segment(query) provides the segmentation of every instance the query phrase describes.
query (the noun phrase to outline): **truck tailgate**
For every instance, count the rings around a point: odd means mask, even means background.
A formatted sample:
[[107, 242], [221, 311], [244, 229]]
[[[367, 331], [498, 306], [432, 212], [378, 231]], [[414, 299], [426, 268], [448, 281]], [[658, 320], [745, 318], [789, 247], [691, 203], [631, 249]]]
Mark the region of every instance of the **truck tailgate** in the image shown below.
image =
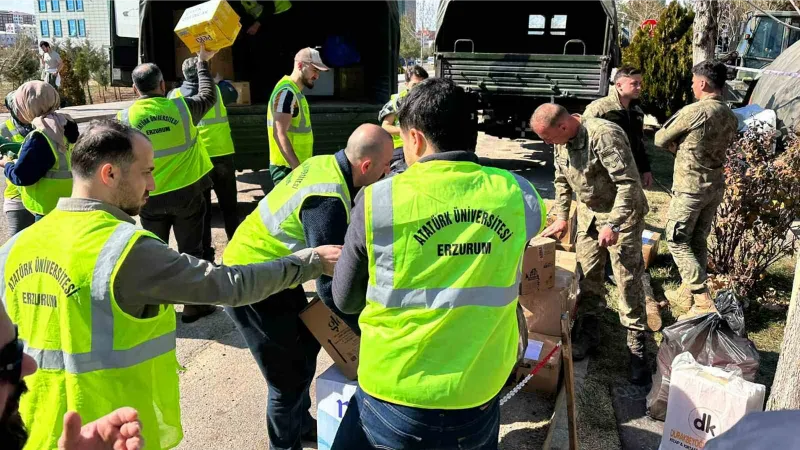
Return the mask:
[[548, 98], [576, 98], [592, 100], [604, 96], [607, 91], [608, 82], [605, 69], [611, 58], [604, 56], [582, 55], [556, 55], [452, 52], [437, 54], [436, 71], [437, 76], [451, 79], [458, 85], [471, 92], [484, 92], [499, 95], [507, 95]]

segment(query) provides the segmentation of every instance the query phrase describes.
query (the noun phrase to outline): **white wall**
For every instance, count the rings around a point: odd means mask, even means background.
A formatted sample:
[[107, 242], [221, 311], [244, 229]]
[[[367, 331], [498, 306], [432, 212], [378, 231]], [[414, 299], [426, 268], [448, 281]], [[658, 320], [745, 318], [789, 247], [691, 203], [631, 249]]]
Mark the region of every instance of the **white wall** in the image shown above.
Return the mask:
[[[53, 42], [65, 41], [68, 37], [72, 42], [80, 43], [87, 39], [93, 46], [98, 47], [108, 48], [110, 44], [109, 9], [108, 0], [83, 0], [84, 11], [67, 11], [66, 0], [58, 0], [59, 12], [52, 12], [52, 0], [46, 0], [47, 6], [47, 12], [39, 12], [39, 0], [32, 0], [34, 4], [36, 19], [35, 24], [38, 39]], [[85, 19], [86, 37], [70, 37], [68, 20], [76, 20], [76, 26], [79, 19]], [[49, 37], [43, 37], [41, 33], [40, 20], [47, 20], [49, 25]], [[55, 37], [53, 20], [61, 20], [62, 37]]]

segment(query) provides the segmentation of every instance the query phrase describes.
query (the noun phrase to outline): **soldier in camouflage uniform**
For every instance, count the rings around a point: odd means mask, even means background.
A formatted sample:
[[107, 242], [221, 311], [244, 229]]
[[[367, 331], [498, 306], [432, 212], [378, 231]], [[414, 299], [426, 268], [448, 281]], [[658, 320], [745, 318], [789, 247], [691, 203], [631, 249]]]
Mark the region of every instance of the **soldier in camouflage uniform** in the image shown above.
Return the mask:
[[531, 127], [546, 143], [555, 144], [555, 180], [558, 220], [543, 232], [542, 236], [560, 236], [565, 230], [573, 192], [578, 200], [577, 257], [585, 277], [581, 281], [580, 322], [573, 348], [574, 359], [581, 359], [598, 345], [598, 316], [605, 310], [604, 268], [609, 255], [620, 295], [619, 314], [622, 325], [628, 329], [628, 345], [631, 357], [631, 382], [645, 384], [651, 380], [644, 353], [645, 325], [645, 296], [641, 278], [644, 268], [641, 237], [644, 226], [644, 218], [649, 209], [626, 135], [619, 126], [602, 119], [571, 116], [563, 107], [553, 104], [544, 104], [535, 111], [531, 120]]
[[678, 290], [664, 292], [671, 304], [687, 308], [691, 307], [688, 315], [695, 315], [714, 310], [714, 304], [705, 285], [707, 274], [707, 239], [718, 207], [722, 200], [724, 192], [724, 177], [723, 170], [726, 157], [726, 150], [737, 134], [737, 118], [724, 102], [722, 92], [726, 78], [726, 68], [722, 63], [706, 61], [694, 66], [692, 87], [694, 95], [698, 101], [683, 108], [664, 124], [655, 136], [655, 144], [676, 154], [673, 181], [673, 195], [670, 205], [665, 233], [668, 247], [675, 261], [683, 282]]

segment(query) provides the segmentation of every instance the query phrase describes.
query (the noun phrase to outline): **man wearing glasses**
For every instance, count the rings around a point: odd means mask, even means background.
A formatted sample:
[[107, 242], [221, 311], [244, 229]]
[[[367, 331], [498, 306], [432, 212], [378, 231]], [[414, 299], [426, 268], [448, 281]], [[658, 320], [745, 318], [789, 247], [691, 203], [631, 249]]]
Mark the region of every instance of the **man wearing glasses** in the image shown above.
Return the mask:
[[316, 49], [304, 48], [297, 53], [294, 59], [294, 66], [292, 74], [281, 79], [272, 91], [268, 106], [268, 138], [269, 142], [270, 174], [275, 186], [294, 169], [313, 155], [313, 134], [308, 103], [302, 92], [304, 88], [313, 89], [315, 82], [319, 77], [320, 71], [330, 70], [322, 61], [320, 54]]

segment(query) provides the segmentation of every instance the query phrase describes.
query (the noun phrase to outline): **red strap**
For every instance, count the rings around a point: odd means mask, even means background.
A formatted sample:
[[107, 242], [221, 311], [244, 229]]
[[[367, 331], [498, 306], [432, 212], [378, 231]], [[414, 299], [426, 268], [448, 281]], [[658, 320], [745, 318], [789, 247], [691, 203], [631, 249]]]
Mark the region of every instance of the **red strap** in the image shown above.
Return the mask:
[[550, 359], [561, 346], [561, 345], [560, 341], [549, 353], [545, 358], [541, 359], [539, 363], [535, 366], [531, 372], [531, 375], [536, 375], [538, 372]]

